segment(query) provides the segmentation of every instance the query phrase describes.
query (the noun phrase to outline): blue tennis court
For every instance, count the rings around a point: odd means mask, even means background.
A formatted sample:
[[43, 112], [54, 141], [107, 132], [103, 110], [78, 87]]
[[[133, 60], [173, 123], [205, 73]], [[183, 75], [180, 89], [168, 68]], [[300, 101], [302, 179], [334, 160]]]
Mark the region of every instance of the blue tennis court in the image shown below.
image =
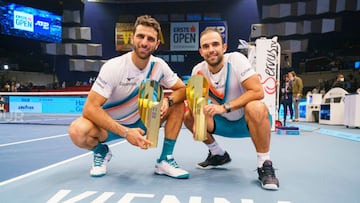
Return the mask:
[[[280, 189], [276, 191], [269, 191], [262, 189], [257, 181], [256, 162], [256, 154], [250, 138], [236, 139], [217, 137], [218, 142], [227, 150], [232, 158], [232, 162], [222, 168], [207, 170], [196, 169], [195, 164], [206, 159], [207, 149], [202, 143], [193, 141], [190, 133], [184, 128], [182, 129], [174, 152], [174, 156], [179, 165], [190, 172], [190, 179], [180, 180], [154, 174], [155, 162], [159, 155], [161, 147], [154, 149], [142, 150], [134, 147], [122, 139], [109, 144], [114, 156], [108, 167], [108, 174], [100, 178], [93, 178], [89, 176], [92, 158], [92, 153], [74, 146], [67, 135], [67, 122], [72, 121], [71, 117], [62, 117], [63, 121], [44, 124], [36, 124], [29, 121], [22, 123], [1, 123], [0, 144], [1, 165], [0, 192], [2, 202], [109, 202], [132, 203], [260, 203], [279, 203], [358, 202], [360, 195], [358, 191], [358, 173], [356, 169], [360, 167], [360, 161], [356, 157], [360, 152], [360, 139], [348, 139], [359, 137], [360, 129], [341, 126], [332, 126], [301, 122], [287, 124], [300, 127], [300, 135], [295, 136], [272, 133], [271, 155], [277, 175], [280, 181]], [[35, 119], [46, 120], [50, 118], [42, 115], [37, 118], [33, 115], [24, 120]], [[163, 130], [161, 128], [159, 146], [162, 146]]]

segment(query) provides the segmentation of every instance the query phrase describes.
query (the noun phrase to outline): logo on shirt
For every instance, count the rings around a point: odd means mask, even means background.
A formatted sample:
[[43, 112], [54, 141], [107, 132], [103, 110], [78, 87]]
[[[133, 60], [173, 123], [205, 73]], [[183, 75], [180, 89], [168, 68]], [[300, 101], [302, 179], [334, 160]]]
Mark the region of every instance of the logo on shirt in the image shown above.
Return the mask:
[[133, 80], [135, 78], [133, 77], [129, 78], [125, 78], [127, 79], [125, 81], [121, 81], [119, 82], [119, 86], [137, 86], [137, 81]]
[[242, 73], [241, 71], [241, 76], [244, 77], [246, 73], [250, 71], [252, 68], [247, 68], [249, 69], [245, 69]]
[[214, 88], [218, 90], [224, 88], [225, 86], [226, 85], [222, 82], [221, 81], [221, 80], [217, 81], [213, 81], [214, 87]]
[[129, 81], [135, 78], [136, 77], [129, 77], [128, 76], [127, 81]]
[[95, 83], [101, 87], [103, 90], [104, 88], [107, 84], [107, 83], [104, 79], [99, 76], [96, 80]]

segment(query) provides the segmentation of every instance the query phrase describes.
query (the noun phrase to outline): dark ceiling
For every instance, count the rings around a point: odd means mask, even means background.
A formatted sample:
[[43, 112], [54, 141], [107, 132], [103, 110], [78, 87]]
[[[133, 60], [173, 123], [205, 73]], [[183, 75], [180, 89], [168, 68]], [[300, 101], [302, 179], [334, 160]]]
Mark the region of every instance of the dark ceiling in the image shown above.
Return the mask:
[[125, 3], [129, 4], [130, 3], [160, 3], [177, 2], [206, 2], [217, 1], [215, 0], [86, 0], [90, 2], [108, 3], [121, 3], [121, 4]]
[[88, 1], [89, 2], [107, 3], [118, 4], [127, 4], [150, 3], [173, 3], [188, 2], [186, 3], [193, 2], [220, 2], [218, 3], [224, 2], [221, 0], [2, 0], [4, 1], [17, 3], [50, 11], [57, 13], [62, 13], [63, 9], [70, 9], [79, 8], [84, 5], [84, 3]]

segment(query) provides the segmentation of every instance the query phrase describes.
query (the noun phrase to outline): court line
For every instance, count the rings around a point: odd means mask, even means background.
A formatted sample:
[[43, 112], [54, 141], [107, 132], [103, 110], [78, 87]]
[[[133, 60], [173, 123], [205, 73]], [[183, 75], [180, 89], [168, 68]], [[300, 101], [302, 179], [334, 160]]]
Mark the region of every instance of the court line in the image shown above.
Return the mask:
[[[90, 151], [84, 154], [80, 155], [79, 155], [63, 161], [47, 166], [36, 170], [10, 179], [0, 182], [0, 187], [5, 185], [31, 176], [45, 171], [65, 164], [70, 162], [81, 158], [92, 154], [92, 152]], [[124, 140], [113, 144], [109, 145], [109, 147], [113, 147], [124, 143], [128, 141]]]
[[60, 134], [62, 135], [58, 135], [46, 137], [34, 139], [27, 140], [15, 142], [3, 144], [0, 144], [0, 147], [10, 146], [13, 145], [22, 144], [26, 143], [39, 141], [44, 140], [57, 138], [67, 136], [70, 134]]

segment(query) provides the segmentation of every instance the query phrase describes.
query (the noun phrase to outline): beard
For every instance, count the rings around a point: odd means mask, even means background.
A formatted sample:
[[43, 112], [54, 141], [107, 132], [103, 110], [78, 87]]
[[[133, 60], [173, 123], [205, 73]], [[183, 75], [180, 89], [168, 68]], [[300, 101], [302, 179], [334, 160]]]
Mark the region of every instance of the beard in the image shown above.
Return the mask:
[[144, 60], [149, 58], [151, 55], [152, 54], [154, 53], [155, 49], [150, 49], [146, 52], [143, 52], [139, 50], [142, 48], [134, 47], [134, 51], [137, 57], [139, 57], [139, 58]]
[[206, 61], [211, 67], [218, 67], [222, 62], [223, 57], [221, 56], [217, 56], [215, 60], [211, 60], [208, 58], [207, 57]]

